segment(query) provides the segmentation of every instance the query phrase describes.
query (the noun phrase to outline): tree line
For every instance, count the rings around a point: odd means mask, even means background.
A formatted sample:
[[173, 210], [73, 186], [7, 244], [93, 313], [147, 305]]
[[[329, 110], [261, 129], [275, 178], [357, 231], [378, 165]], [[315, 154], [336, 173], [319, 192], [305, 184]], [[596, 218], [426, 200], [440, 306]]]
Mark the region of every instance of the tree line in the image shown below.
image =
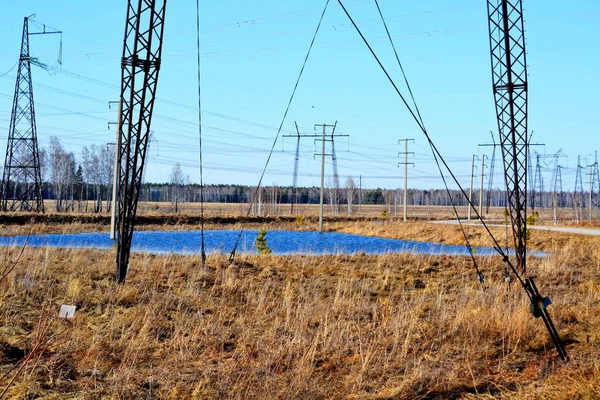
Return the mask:
[[[66, 150], [57, 137], [51, 137], [48, 146], [40, 150], [41, 173], [43, 182], [43, 198], [54, 200], [56, 211], [98, 212], [111, 211], [111, 203], [115, 147], [110, 145], [104, 146], [84, 146], [78, 154]], [[269, 207], [285, 204], [318, 204], [320, 200], [320, 187], [298, 187], [273, 185], [261, 187], [229, 184], [206, 184], [203, 189], [204, 201], [210, 203], [254, 203], [254, 213], [262, 214]], [[390, 207], [402, 205], [403, 189], [369, 188], [357, 187], [354, 177], [348, 176], [342, 187], [336, 188], [329, 184], [324, 193], [324, 199], [333, 214], [338, 215], [343, 211], [350, 216], [357, 205], [386, 205]], [[140, 194], [140, 201], [181, 203], [182, 202], [201, 202], [200, 184], [192, 183], [179, 164], [174, 164], [168, 182], [160, 183], [143, 182]], [[457, 206], [467, 206], [467, 198], [458, 190], [449, 190], [451, 201], [446, 189], [408, 189], [407, 194], [407, 204], [414, 205], [449, 206], [453, 203]], [[530, 194], [530, 207], [588, 207], [589, 193], [575, 195], [571, 192]], [[506, 207], [506, 191], [499, 189], [484, 192], [484, 206]], [[472, 203], [479, 205], [479, 189], [473, 192]], [[594, 192], [592, 202], [597, 203], [598, 194]]]

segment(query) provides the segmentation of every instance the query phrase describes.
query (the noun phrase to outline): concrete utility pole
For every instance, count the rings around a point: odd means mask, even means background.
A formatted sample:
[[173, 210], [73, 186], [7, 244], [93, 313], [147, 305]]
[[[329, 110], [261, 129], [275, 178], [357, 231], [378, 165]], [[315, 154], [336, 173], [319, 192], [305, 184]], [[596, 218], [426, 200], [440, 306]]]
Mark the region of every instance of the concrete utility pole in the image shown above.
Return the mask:
[[359, 175], [359, 212], [363, 211], [362, 210], [362, 175]]
[[111, 215], [110, 239], [115, 241], [116, 237], [116, 228], [117, 204], [116, 205], [117, 198], [119, 177], [119, 173], [120, 169], [118, 163], [118, 152], [121, 146], [120, 123], [121, 125], [121, 114], [122, 106], [121, 101], [113, 101], [109, 102], [109, 109], [111, 104], [118, 103], [118, 116], [116, 126], [116, 131], [115, 152], [114, 161], [113, 178]]
[[484, 179], [485, 159], [485, 154], [482, 155], [481, 174], [481, 178], [479, 196], [479, 213], [481, 219], [483, 215], [483, 197]]
[[262, 194], [263, 188], [259, 186], [257, 189], [258, 192], [257, 213], [258, 216], [262, 216]]
[[322, 126], [322, 138], [321, 161], [321, 169], [320, 192], [320, 201], [319, 224], [319, 233], [322, 233], [323, 229], [323, 218], [324, 196], [324, 180], [325, 158], [325, 142], [326, 126], [324, 123]]
[[467, 213], [467, 220], [471, 220], [472, 197], [473, 188], [475, 161], [476, 155], [472, 155], [472, 167], [470, 180], [469, 201]]
[[405, 151], [397, 154], [402, 155], [403, 153], [404, 157], [404, 163], [398, 163], [398, 165], [404, 165], [404, 182], [403, 205], [403, 221], [406, 222], [407, 220], [407, 183], [408, 165], [410, 164], [414, 166], [414, 163], [408, 163], [408, 155], [414, 155], [414, 152], [408, 152], [408, 142], [411, 141], [414, 143], [414, 139], [400, 139], [397, 143], [404, 141], [405, 147]]

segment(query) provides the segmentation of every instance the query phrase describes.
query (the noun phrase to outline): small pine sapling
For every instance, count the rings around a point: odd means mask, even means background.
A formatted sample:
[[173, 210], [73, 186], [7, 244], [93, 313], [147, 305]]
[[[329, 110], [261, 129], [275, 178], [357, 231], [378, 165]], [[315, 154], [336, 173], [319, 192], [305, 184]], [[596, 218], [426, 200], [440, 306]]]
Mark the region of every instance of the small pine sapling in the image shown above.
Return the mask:
[[261, 228], [258, 233], [258, 235], [256, 238], [256, 245], [255, 245], [258, 252], [263, 255], [267, 255], [272, 253], [272, 250], [268, 247], [267, 242], [266, 236], [267, 234], [267, 230], [263, 228]]

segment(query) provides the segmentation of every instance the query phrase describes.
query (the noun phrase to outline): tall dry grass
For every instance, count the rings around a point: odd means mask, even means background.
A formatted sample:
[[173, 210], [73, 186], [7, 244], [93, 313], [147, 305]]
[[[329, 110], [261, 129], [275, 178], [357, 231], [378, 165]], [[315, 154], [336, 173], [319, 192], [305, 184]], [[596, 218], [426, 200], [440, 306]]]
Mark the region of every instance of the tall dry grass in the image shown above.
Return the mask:
[[[566, 242], [548, 259], [531, 259], [530, 269], [537, 274], [540, 291], [553, 297], [552, 315], [566, 343], [573, 361], [566, 363], [559, 361], [542, 323], [531, 316], [525, 295], [516, 285], [505, 285], [498, 259], [480, 259], [488, 280], [479, 286], [467, 259], [460, 257], [397, 255], [371, 256], [245, 256], [229, 267], [224, 256], [210, 255], [205, 269], [196, 257], [133, 254], [127, 284], [118, 287], [113, 283], [114, 257], [109, 251], [26, 249], [9, 276], [0, 283], [0, 349], [2, 353], [0, 391], [7, 387], [6, 398], [363, 398], [594, 398], [600, 388], [599, 367], [600, 322], [599, 301], [600, 251], [583, 249], [575, 242]], [[56, 319], [60, 304], [76, 304], [79, 310], [71, 323]], [[4, 260], [16, 260], [19, 249], [8, 249]]]

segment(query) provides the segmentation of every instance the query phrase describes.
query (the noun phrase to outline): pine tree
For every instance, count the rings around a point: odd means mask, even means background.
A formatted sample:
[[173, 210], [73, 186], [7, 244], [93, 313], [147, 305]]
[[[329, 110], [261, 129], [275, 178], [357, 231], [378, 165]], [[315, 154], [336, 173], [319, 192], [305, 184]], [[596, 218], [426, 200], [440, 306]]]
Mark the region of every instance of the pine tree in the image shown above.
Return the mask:
[[268, 247], [267, 242], [266, 236], [267, 232], [265, 228], [261, 228], [256, 239], [256, 248], [259, 253], [265, 255], [271, 254], [272, 252], [270, 248]]

